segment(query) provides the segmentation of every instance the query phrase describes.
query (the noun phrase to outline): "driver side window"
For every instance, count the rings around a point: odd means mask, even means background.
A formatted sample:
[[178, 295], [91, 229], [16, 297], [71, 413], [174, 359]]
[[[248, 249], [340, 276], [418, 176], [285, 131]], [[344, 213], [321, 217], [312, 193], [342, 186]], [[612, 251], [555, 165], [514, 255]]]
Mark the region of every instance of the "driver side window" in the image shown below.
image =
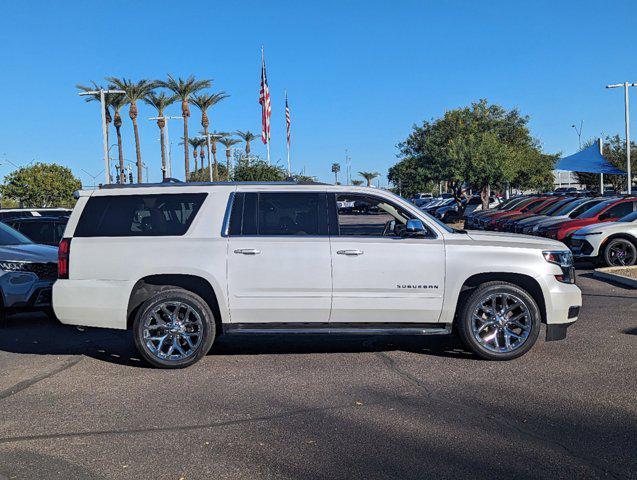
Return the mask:
[[336, 196], [339, 236], [389, 237], [401, 237], [408, 219], [416, 218], [400, 207], [395, 205], [380, 197], [357, 194], [340, 194]]

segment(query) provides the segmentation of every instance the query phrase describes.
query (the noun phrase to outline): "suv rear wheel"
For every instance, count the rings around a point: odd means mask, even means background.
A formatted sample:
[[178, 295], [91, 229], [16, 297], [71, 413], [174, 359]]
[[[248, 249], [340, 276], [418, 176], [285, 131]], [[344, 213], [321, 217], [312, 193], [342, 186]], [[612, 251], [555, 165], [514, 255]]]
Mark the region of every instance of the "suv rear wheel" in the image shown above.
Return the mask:
[[505, 282], [489, 282], [477, 287], [465, 303], [458, 319], [458, 331], [464, 344], [479, 357], [490, 360], [509, 360], [519, 357], [531, 349], [538, 337], [540, 329], [541, 317], [537, 304], [528, 292], [516, 285]]
[[144, 302], [139, 309], [135, 318], [133, 326], [135, 344], [141, 355], [152, 365], [163, 368], [182, 368], [194, 364], [207, 354], [213, 343], [216, 332], [214, 318], [209, 306], [201, 297], [187, 290], [175, 287], [157, 293]]

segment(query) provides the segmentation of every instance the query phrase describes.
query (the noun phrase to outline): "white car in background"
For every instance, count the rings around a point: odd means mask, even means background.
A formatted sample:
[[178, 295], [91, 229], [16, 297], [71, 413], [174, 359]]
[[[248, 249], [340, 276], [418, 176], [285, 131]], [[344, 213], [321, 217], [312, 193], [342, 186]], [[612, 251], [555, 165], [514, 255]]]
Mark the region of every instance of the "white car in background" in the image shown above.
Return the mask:
[[629, 266], [637, 264], [637, 210], [615, 222], [603, 223], [590, 225], [575, 232], [572, 237], [572, 244], [571, 248], [575, 257], [595, 260], [610, 266]]

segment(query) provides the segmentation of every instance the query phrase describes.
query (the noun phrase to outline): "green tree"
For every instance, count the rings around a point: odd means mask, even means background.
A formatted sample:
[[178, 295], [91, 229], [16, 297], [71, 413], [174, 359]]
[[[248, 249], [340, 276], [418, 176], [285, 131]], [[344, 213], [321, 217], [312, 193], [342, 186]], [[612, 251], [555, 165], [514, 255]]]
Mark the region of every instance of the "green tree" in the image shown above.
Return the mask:
[[[210, 177], [208, 167], [202, 167], [198, 170], [194, 171], [190, 173], [189, 181], [194, 182], [210, 182]], [[218, 165], [218, 171], [221, 176], [224, 177], [226, 176], [226, 167], [223, 165]]]
[[[183, 138], [189, 138], [188, 125], [188, 119], [190, 115], [189, 102], [190, 97], [200, 91], [211, 86], [212, 80], [197, 80], [192, 75], [185, 79], [180, 77], [176, 79], [169, 74], [167, 81], [157, 81], [156, 85], [160, 87], [166, 88], [173, 92], [181, 101], [183, 124]], [[189, 177], [189, 154], [187, 141], [184, 143], [185, 180], [188, 181]]]
[[[542, 154], [538, 141], [531, 136], [528, 127], [529, 117], [521, 115], [517, 109], [507, 110], [497, 105], [490, 104], [485, 100], [480, 100], [467, 107], [447, 111], [442, 118], [414, 127], [409, 137], [398, 145], [402, 166], [390, 172], [392, 183], [410, 173], [414, 173], [418, 183], [448, 181], [456, 189], [463, 185], [480, 190], [484, 208], [488, 208], [488, 198], [492, 187], [502, 188], [508, 183], [524, 180], [527, 188], [542, 188], [553, 168], [553, 157]], [[531, 177], [525, 176], [523, 166], [528, 169], [531, 165], [536, 173]]]
[[157, 112], [157, 118], [158, 116], [157, 125], [160, 130], [161, 158], [162, 170], [162, 179], [166, 179], [166, 163], [165, 140], [164, 128], [166, 124], [166, 121], [164, 117], [166, 108], [173, 103], [174, 103], [177, 97], [173, 95], [168, 95], [164, 92], [156, 93], [151, 91], [144, 99], [145, 103], [155, 108]]
[[121, 79], [113, 77], [108, 77], [107, 80], [113, 84], [114, 88], [121, 89], [126, 93], [122, 94], [129, 105], [129, 116], [133, 125], [136, 151], [137, 171], [137, 183], [143, 183], [143, 166], [137, 118], [138, 114], [137, 101], [143, 101], [154, 88], [154, 83], [148, 80], [143, 79], [137, 82], [127, 79]]
[[283, 168], [277, 165], [272, 165], [259, 158], [249, 158], [243, 157], [238, 160], [234, 170], [233, 179], [240, 182], [251, 181], [284, 181], [287, 175], [287, 171]]
[[36, 163], [30, 166], [19, 168], [5, 177], [5, 183], [0, 186], [0, 192], [3, 198], [17, 200], [23, 206], [27, 208], [69, 207], [75, 204], [73, 193], [82, 187], [80, 180], [74, 177], [70, 169], [56, 164]]
[[372, 186], [372, 180], [380, 175], [379, 173], [375, 172], [358, 172], [360, 176], [364, 178], [366, 180], [367, 184], [368, 187]]
[[251, 152], [251, 142], [255, 140], [257, 137], [256, 135], [249, 131], [242, 131], [238, 130], [237, 132], [236, 130], [236, 135], [240, 137], [245, 143], [245, 152], [247, 157], [249, 157]]

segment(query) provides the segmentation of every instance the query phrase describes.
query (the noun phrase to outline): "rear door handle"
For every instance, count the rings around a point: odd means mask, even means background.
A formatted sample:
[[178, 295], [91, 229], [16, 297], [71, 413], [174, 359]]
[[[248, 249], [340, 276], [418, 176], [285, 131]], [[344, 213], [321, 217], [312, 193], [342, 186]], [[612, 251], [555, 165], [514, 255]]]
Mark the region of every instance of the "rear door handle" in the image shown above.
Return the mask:
[[337, 253], [339, 255], [354, 256], [358, 256], [363, 254], [364, 252], [361, 250], [353, 249], [355, 250], [338, 250]]
[[257, 249], [237, 249], [233, 251], [235, 254], [252, 255], [257, 255], [261, 253], [261, 251]]

